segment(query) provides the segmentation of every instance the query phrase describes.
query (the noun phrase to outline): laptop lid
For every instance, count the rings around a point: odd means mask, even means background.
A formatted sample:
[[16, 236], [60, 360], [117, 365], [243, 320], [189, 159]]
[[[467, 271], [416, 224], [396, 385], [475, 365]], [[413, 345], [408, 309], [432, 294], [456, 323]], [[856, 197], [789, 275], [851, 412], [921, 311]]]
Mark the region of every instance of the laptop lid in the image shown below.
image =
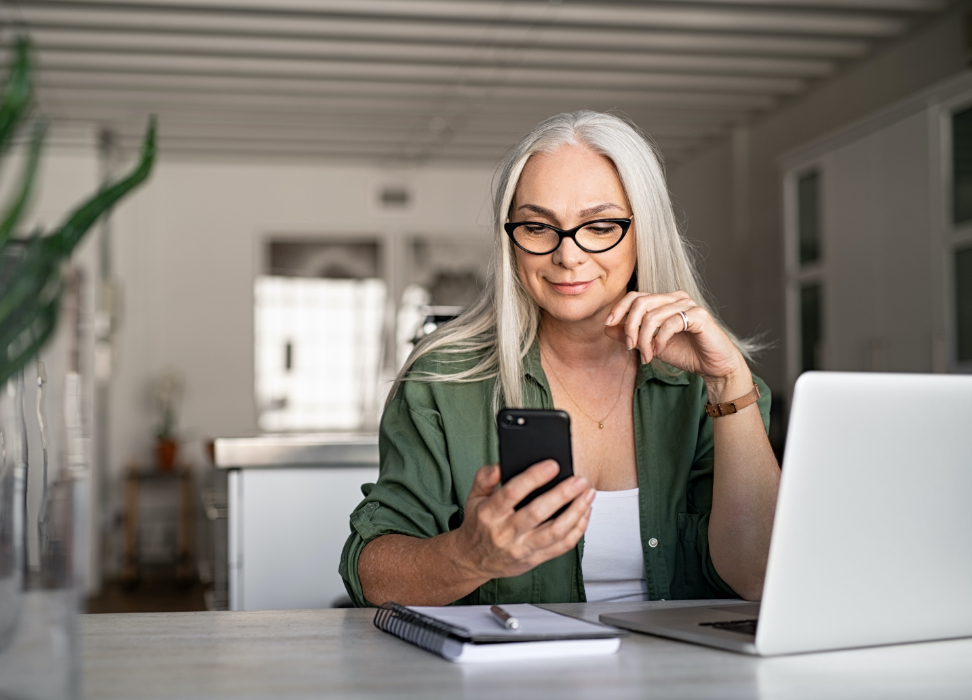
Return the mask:
[[796, 382], [756, 642], [757, 653], [767, 655], [972, 636], [972, 376], [863, 373], [808, 372]]

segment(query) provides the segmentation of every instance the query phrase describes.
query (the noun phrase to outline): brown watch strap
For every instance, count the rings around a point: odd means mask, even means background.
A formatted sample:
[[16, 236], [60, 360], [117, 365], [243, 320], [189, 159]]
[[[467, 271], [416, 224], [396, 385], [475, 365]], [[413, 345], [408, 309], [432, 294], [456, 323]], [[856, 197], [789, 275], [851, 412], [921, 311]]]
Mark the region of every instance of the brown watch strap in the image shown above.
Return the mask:
[[716, 404], [706, 403], [705, 408], [706, 413], [711, 417], [715, 418], [733, 414], [754, 403], [760, 398], [759, 390], [757, 385], [753, 382], [753, 390], [748, 394], [743, 397], [727, 402]]

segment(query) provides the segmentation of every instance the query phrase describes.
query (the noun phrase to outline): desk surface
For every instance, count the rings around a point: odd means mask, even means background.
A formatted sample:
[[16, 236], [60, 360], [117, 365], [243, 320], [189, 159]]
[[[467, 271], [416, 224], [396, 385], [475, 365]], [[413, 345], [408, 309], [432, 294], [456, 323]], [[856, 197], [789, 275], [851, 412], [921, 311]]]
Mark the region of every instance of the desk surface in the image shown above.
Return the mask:
[[[623, 640], [620, 651], [611, 657], [457, 666], [373, 628], [373, 610], [330, 609], [301, 611], [88, 615], [82, 621], [85, 690], [87, 698], [290, 698], [333, 697], [417, 699], [458, 698], [528, 698], [617, 700], [623, 698], [855, 698], [971, 698], [972, 690], [972, 639], [762, 659], [636, 634]], [[599, 613], [701, 603], [700, 601], [646, 603], [554, 605], [549, 608], [596, 621]]]

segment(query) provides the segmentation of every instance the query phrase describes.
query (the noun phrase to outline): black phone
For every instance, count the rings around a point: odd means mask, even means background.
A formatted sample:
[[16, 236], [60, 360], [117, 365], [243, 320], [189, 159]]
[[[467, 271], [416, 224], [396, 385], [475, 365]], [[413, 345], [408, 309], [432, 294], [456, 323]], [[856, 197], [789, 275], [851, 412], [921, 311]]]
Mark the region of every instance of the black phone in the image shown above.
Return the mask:
[[[536, 463], [549, 459], [555, 460], [559, 466], [559, 472], [554, 478], [525, 497], [515, 508], [520, 509], [573, 474], [570, 426], [570, 417], [566, 412], [559, 410], [527, 409], [502, 409], [497, 416], [501, 480], [504, 484]], [[566, 509], [566, 505], [551, 517], [556, 517]]]

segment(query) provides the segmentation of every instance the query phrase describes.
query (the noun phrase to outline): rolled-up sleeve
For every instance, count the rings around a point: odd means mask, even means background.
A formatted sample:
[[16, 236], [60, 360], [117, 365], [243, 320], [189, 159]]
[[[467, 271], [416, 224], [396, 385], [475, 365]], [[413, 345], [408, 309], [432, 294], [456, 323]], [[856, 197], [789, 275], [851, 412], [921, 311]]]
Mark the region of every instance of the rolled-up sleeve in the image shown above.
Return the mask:
[[[678, 525], [681, 539], [693, 542], [703, 579], [707, 585], [699, 590], [686, 591], [686, 598], [739, 597], [718, 574], [712, 562], [709, 548], [708, 533], [713, 496], [714, 451], [713, 419], [702, 413], [696, 459], [691, 469], [686, 493], [689, 509], [688, 513], [680, 517]], [[769, 388], [762, 380], [754, 375], [754, 380], [759, 388], [761, 398], [757, 401], [765, 430], [769, 432], [771, 397]]]
[[363, 597], [358, 571], [359, 556], [366, 544], [377, 537], [388, 534], [400, 534], [421, 538], [428, 538], [449, 530], [450, 519], [459, 511], [441, 418], [436, 407], [432, 385], [423, 382], [407, 381], [402, 383], [383, 413], [379, 433], [380, 470], [377, 483], [362, 486], [364, 498], [350, 516], [350, 535], [343, 549], [339, 570], [349, 595], [356, 606], [372, 605]]

